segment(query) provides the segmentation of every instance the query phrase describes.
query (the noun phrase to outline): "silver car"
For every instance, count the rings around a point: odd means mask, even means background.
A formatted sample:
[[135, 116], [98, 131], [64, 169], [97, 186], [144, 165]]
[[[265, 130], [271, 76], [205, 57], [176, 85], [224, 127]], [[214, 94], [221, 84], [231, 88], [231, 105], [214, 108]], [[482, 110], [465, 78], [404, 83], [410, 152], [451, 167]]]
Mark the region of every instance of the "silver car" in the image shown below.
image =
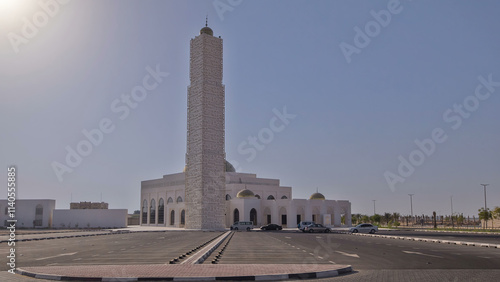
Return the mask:
[[372, 234], [376, 232], [378, 232], [378, 227], [371, 224], [360, 224], [358, 225], [350, 228], [349, 232], [354, 233], [368, 233]]
[[309, 233], [316, 232], [323, 232], [328, 233], [331, 231], [330, 228], [326, 227], [321, 224], [312, 224], [307, 226], [306, 226], [303, 231], [304, 232], [311, 232]]

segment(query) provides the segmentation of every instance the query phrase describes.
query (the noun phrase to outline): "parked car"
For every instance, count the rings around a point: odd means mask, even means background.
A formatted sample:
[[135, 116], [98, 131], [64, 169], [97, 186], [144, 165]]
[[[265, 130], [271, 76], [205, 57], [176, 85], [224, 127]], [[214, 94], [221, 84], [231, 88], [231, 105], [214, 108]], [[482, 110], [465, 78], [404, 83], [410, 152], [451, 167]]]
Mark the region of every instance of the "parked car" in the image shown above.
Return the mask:
[[349, 231], [349, 232], [354, 233], [368, 233], [372, 234], [376, 232], [378, 232], [378, 227], [371, 224], [369, 224], [363, 223], [365, 224], [360, 224], [354, 227], [351, 227]]
[[331, 231], [329, 227], [326, 227], [321, 224], [312, 224], [304, 227], [303, 233], [304, 232], [311, 232], [309, 233], [316, 232], [323, 232], [328, 233]]
[[299, 230], [304, 232], [304, 228], [309, 225], [314, 224], [316, 223], [312, 221], [302, 221], [298, 224], [298, 228]]
[[245, 230], [249, 231], [254, 228], [253, 222], [251, 221], [237, 221], [232, 225], [231, 225], [230, 229], [233, 230]]
[[277, 224], [269, 224], [265, 225], [259, 228], [262, 230], [282, 230], [282, 226]]

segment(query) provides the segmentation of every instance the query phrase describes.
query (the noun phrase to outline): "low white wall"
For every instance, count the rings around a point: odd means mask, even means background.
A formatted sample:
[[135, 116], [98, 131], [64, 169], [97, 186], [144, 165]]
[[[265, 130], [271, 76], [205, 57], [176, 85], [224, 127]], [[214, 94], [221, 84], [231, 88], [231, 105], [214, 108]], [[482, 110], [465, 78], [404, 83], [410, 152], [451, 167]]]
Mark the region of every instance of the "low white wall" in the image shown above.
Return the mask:
[[[55, 207], [55, 200], [49, 199], [17, 199], [15, 203], [15, 219], [17, 220], [16, 225], [15, 223], [16, 228], [33, 228], [36, 217], [36, 209], [37, 205], [41, 205], [43, 207], [41, 219], [41, 226], [37, 226], [37, 228], [44, 228], [51, 227], [52, 221], [53, 211]], [[6, 223], [6, 220], [13, 219], [9, 217], [8, 210], [9, 205], [7, 200], [0, 200], [0, 225], [10, 226], [10, 223]]]
[[53, 212], [53, 228], [76, 228], [99, 227], [104, 228], [123, 227], [127, 227], [127, 221], [128, 209], [55, 209]]

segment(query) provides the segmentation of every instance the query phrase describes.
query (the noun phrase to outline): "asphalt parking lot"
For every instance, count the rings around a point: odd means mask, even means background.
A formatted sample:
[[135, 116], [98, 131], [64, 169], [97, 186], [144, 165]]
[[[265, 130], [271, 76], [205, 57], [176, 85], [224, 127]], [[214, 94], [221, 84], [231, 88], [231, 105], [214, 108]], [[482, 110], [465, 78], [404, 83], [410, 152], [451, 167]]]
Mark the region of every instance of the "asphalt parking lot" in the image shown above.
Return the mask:
[[[68, 265], [103, 264], [164, 264], [183, 253], [220, 235], [223, 232], [200, 232], [144, 232], [117, 234], [112, 235], [57, 239], [36, 241], [20, 242], [16, 244], [17, 267], [30, 266]], [[2, 262], [1, 270], [7, 270], [6, 261], [6, 256], [2, 256]]]
[[[300, 264], [305, 272], [311, 264], [342, 264], [351, 265], [355, 273], [339, 277], [319, 281], [364, 281], [411, 281], [404, 277], [412, 277], [417, 280], [423, 277], [425, 281], [469, 281], [461, 278], [470, 277], [480, 277], [484, 281], [495, 281], [490, 279], [499, 273], [500, 257], [500, 249], [453, 245], [333, 233], [304, 233], [294, 230], [235, 232], [228, 243], [221, 245], [216, 251], [226, 246], [217, 263], [226, 265], [235, 264]], [[108, 235], [21, 242], [16, 244], [17, 267], [72, 265], [98, 265], [167, 264], [172, 259], [222, 234], [221, 232], [181, 231], [165, 231], [163, 232], [136, 232]], [[6, 270], [6, 259], [3, 255], [2, 270]], [[213, 256], [203, 263], [211, 263]], [[425, 232], [416, 232], [415, 237]], [[22, 277], [12, 276], [20, 281]], [[0, 279], [7, 273], [3, 272]]]

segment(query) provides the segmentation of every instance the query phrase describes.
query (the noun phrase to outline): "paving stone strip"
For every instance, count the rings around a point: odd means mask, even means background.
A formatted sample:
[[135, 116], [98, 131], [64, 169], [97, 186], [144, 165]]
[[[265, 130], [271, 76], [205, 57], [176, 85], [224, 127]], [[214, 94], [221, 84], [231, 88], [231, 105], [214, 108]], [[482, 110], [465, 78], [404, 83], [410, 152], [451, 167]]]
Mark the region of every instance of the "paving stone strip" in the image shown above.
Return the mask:
[[232, 234], [232, 231], [227, 231], [217, 238], [211, 242], [206, 246], [199, 251], [192, 255], [187, 259], [180, 264], [201, 264], [206, 258], [210, 256], [213, 251], [231, 234]]

